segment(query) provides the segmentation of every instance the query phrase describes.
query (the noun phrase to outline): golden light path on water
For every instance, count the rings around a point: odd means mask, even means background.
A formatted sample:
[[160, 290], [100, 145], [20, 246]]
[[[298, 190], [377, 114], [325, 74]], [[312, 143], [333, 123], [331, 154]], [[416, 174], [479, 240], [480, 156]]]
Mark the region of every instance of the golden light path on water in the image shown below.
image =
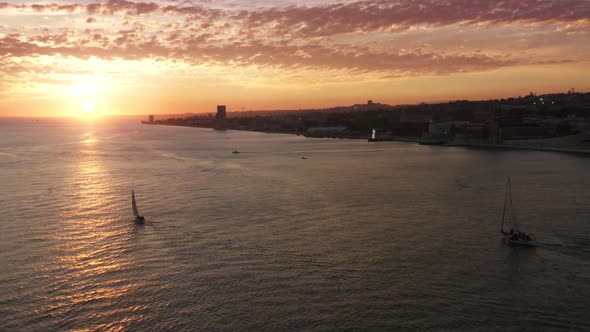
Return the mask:
[[[92, 131], [83, 135], [78, 146], [78, 163], [72, 165], [71, 174], [68, 178], [71, 191], [69, 199], [71, 204], [60, 216], [62, 224], [55, 236], [60, 245], [59, 250], [62, 254], [55, 257], [54, 266], [59, 270], [54, 281], [55, 288], [61, 290], [51, 300], [49, 306], [42, 309], [66, 320], [71, 311], [82, 309], [93, 312], [89, 318], [113, 314], [112, 310], [104, 310], [122, 301], [131, 286], [130, 282], [124, 276], [114, 277], [129, 266], [129, 262], [122, 257], [125, 247], [128, 229], [120, 227], [113, 227], [113, 203], [111, 178], [101, 159], [100, 141]], [[130, 321], [124, 314], [120, 319], [108, 324], [96, 325], [95, 329], [106, 329], [114, 331], [122, 331], [127, 328]]]

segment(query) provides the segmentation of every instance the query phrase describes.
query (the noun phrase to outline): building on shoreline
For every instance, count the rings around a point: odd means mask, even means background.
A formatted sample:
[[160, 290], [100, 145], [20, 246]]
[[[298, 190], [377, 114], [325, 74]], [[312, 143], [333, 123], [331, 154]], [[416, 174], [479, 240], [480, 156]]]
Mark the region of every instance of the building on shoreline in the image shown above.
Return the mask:
[[[590, 93], [535, 95], [515, 98], [480, 101], [457, 101], [441, 103], [391, 106], [368, 100], [366, 104], [358, 104], [327, 109], [319, 109], [264, 112], [260, 111], [236, 114], [228, 114], [225, 105], [218, 105], [217, 113], [195, 114], [182, 118], [155, 119], [154, 124], [173, 125], [209, 128], [220, 130], [228, 129], [267, 132], [288, 133], [316, 137], [357, 138], [380, 140], [415, 140], [426, 139], [451, 142], [456, 141], [477, 144], [501, 144], [505, 141], [543, 139], [566, 136], [590, 130]], [[370, 135], [375, 129], [375, 136]]]
[[215, 126], [214, 128], [218, 130], [223, 130], [227, 129], [227, 118], [226, 105], [218, 105], [217, 107], [217, 111], [215, 119]]

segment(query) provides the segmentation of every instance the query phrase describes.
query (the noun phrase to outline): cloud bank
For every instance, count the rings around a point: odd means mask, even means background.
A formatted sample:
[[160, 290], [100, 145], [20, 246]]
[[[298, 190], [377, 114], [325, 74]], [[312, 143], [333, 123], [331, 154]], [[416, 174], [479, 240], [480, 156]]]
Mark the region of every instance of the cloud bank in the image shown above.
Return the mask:
[[78, 19], [77, 24], [69, 29], [56, 23], [55, 28], [24, 28], [11, 30], [9, 24], [0, 35], [0, 57], [32, 57], [44, 55], [65, 57], [138, 60], [148, 58], [181, 61], [196, 65], [252, 66], [291, 69], [341, 69], [359, 72], [381, 72], [395, 76], [431, 74], [435, 75], [486, 70], [524, 64], [556, 63], [573, 61], [565, 55], [559, 58], [506, 53], [495, 49], [427, 49], [420, 47], [399, 46], [387, 39], [420, 29], [436, 34], [438, 29], [450, 26], [493, 29], [507, 26], [528, 29], [535, 26], [557, 25], [557, 34], [585, 33], [590, 25], [590, 0], [508, 0], [504, 1], [438, 0], [385, 0], [332, 2], [326, 5], [261, 7], [246, 10], [220, 6], [212, 7], [213, 2], [172, 1], [144, 2], [119, 0], [89, 3], [30, 3], [6, 2], [0, 3], [0, 20], [7, 16], [62, 13], [62, 19]]

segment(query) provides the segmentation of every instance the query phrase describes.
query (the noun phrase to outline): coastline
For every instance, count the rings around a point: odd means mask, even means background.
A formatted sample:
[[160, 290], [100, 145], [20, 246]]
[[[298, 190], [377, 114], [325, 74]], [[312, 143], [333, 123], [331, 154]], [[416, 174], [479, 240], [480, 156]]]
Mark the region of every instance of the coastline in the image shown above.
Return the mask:
[[[586, 147], [556, 146], [543, 145], [548, 139], [537, 139], [516, 141], [512, 141], [508, 143], [495, 143], [473, 142], [457, 140], [447, 141], [439, 143], [429, 144], [429, 142], [421, 138], [403, 138], [393, 137], [386, 140], [374, 140], [375, 142], [380, 141], [393, 141], [411, 143], [417, 143], [427, 145], [434, 145], [444, 147], [458, 147], [474, 149], [486, 149], [509, 150], [534, 151], [564, 153], [590, 156], [590, 141]], [[588, 134], [578, 134], [555, 138], [555, 139], [559, 140], [583, 137]]]
[[[514, 142], [506, 143], [494, 143], [470, 142], [457, 140], [449, 141], [445, 141], [435, 145], [443, 147], [459, 147], [475, 149], [521, 150], [522, 151], [531, 151], [552, 152], [574, 154], [586, 156], [590, 156], [590, 141], [587, 148], [550, 146], [542, 146], [548, 139], [539, 139], [537, 140], [523, 140], [516, 144]], [[371, 142], [385, 142], [390, 141], [394, 142], [415, 143], [419, 144], [426, 142], [422, 137], [402, 136], [394, 136], [372, 140], [366, 135], [343, 134], [339, 135], [312, 135], [305, 133], [267, 130], [231, 129], [223, 129], [225, 130], [266, 133], [269, 134], [279, 134], [303, 136], [310, 138], [350, 139], [365, 139]], [[214, 130], [216, 128], [201, 126], [188, 126], [172, 124], [151, 124], [143, 123], [146, 125], [158, 125], [203, 128]], [[555, 138], [548, 141], [569, 139], [585, 135], [590, 136], [590, 134], [578, 134]]]
[[590, 156], [590, 149], [567, 148], [557, 147], [552, 147], [530, 146], [524, 145], [502, 144], [494, 144], [472, 143], [466, 143], [462, 142], [456, 143], [452, 142], [449, 142], [441, 145], [441, 146], [452, 147], [459, 147], [477, 149], [487, 149], [510, 150], [533, 151], [565, 153], [582, 155], [586, 156]]

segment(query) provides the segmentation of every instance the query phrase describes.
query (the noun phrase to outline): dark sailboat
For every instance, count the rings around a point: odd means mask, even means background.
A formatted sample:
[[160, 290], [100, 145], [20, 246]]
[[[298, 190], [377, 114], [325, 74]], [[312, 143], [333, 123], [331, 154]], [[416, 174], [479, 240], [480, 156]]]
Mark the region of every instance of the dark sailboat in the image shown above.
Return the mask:
[[[503, 211], [501, 223], [501, 233], [506, 241], [511, 244], [517, 245], [528, 246], [535, 246], [537, 243], [534, 234], [527, 234], [526, 232], [520, 231], [519, 226], [516, 220], [516, 216], [514, 212], [512, 201], [510, 176], [508, 178]], [[513, 227], [508, 231], [504, 231], [503, 227], [505, 222], [506, 216], [507, 205], [509, 205], [510, 215], [512, 221]]]
[[134, 218], [134, 222], [138, 224], [142, 224], [145, 222], [145, 218], [139, 214], [137, 207], [134, 191], [132, 189], [132, 207], [135, 219]]

